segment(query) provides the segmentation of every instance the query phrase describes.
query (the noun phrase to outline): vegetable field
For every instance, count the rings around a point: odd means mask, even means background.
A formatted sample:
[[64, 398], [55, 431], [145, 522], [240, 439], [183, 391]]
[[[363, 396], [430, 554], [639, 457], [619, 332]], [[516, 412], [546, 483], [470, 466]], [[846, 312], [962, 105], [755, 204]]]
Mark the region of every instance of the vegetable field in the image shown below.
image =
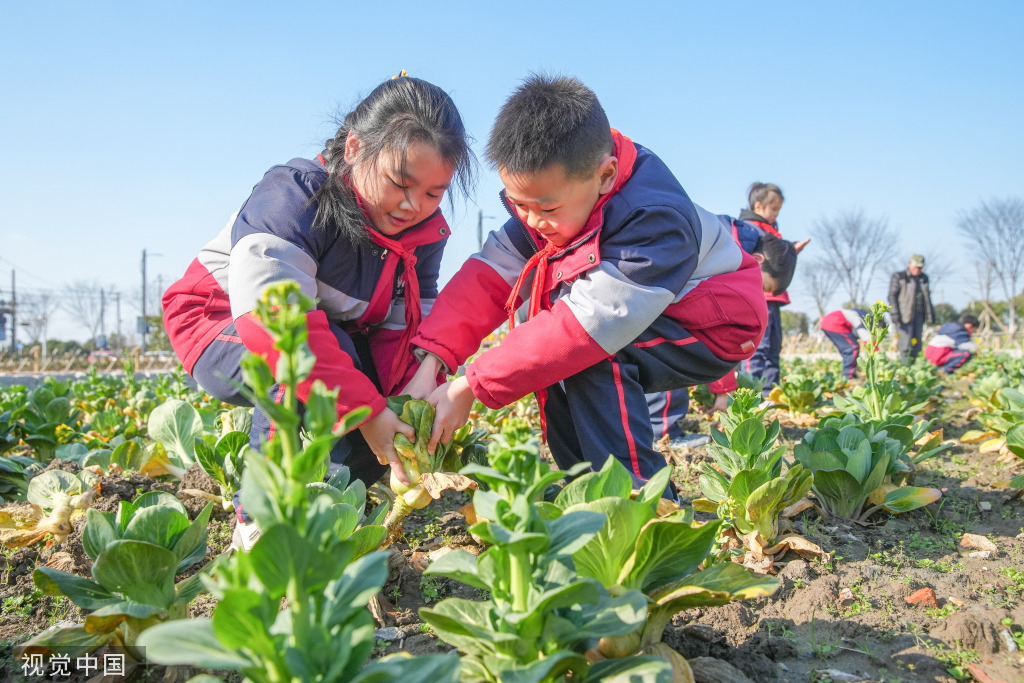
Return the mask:
[[[499, 411], [478, 408], [449, 448], [426, 452], [433, 409], [426, 402], [394, 398], [391, 406], [417, 430], [417, 441], [398, 440], [412, 485], [385, 480], [369, 488], [328, 467], [326, 455], [339, 435], [365, 417], [359, 410], [337, 422], [332, 391], [318, 384], [301, 414], [291, 389], [277, 405], [263, 398], [275, 378], [289, 389], [303, 380], [310, 366], [301, 313], [309, 303], [285, 287], [271, 293], [261, 313], [282, 355], [273, 371], [258, 357], [245, 361], [252, 400], [275, 419], [275, 438], [258, 452], [249, 448], [250, 411], [220, 404], [188, 387], [180, 373], [147, 380], [109, 378], [93, 372], [77, 380], [0, 390], [1, 667], [11, 680], [90, 680], [89, 658], [118, 653], [126, 670], [110, 680], [401, 681], [1017, 681], [1024, 676], [1024, 362], [984, 351], [954, 376], [940, 376], [924, 361], [902, 368], [877, 352], [865, 352], [857, 380], [843, 379], [837, 361], [789, 362], [769, 400], [745, 377], [726, 411], [710, 417], [701, 410], [702, 389], [694, 389], [688, 426], [713, 438], [705, 448], [678, 450], [661, 443], [667, 467], [638, 492], [613, 457], [596, 471], [559, 472], [550, 461], [531, 398]], [[236, 522], [231, 497], [238, 491], [263, 534], [250, 553], [226, 552]], [[679, 493], [679, 503], [661, 497], [670, 479]], [[872, 327], [876, 349], [887, 330]]]

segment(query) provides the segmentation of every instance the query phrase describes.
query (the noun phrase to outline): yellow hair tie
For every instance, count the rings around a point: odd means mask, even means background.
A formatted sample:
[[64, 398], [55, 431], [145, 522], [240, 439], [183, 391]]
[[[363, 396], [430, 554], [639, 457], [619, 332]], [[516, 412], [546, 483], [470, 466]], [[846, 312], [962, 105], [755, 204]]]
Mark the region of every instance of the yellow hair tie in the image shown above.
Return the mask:
[[408, 77], [407, 71], [403, 70], [399, 74], [391, 77], [391, 81], [397, 79], [401, 77]]

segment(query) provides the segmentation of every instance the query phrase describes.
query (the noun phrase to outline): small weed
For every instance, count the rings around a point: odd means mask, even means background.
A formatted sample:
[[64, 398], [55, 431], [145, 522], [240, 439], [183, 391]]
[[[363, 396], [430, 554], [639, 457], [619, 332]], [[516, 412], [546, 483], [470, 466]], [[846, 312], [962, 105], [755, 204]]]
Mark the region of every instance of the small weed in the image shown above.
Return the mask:
[[1011, 637], [1017, 646], [1018, 650], [1024, 650], [1024, 630], [1019, 630], [1015, 629], [1012, 618], [1006, 617], [999, 622], [1006, 627]]
[[953, 603], [948, 603], [941, 607], [930, 607], [925, 610], [926, 614], [931, 617], [937, 619], [941, 619], [956, 613], [958, 608]]
[[847, 606], [842, 615], [845, 618], [856, 615], [865, 613], [871, 610], [873, 606], [871, 602], [866, 596], [864, 587], [858, 583], [851, 586], [850, 589], [855, 598], [854, 602]]
[[2, 603], [2, 609], [5, 614], [12, 614], [24, 618], [31, 617], [42, 596], [40, 589], [33, 589], [32, 593], [17, 595], [4, 599]]
[[800, 577], [793, 579], [794, 588], [799, 589], [803, 589], [809, 585], [808, 581], [803, 578]]
[[402, 594], [401, 588], [399, 582], [396, 581], [394, 585], [387, 591], [386, 595], [390, 598], [393, 603], [397, 603]]
[[438, 600], [441, 596], [442, 588], [440, 581], [437, 577], [431, 576], [423, 576], [420, 583], [421, 596], [425, 603], [432, 604]]
[[964, 566], [961, 562], [952, 563], [944, 560], [937, 562], [928, 558], [914, 561], [917, 567], [927, 569], [932, 569], [940, 573], [947, 573], [962, 570]]
[[941, 662], [946, 666], [946, 670], [951, 676], [957, 680], [971, 680], [971, 675], [969, 669], [969, 665], [980, 660], [980, 657], [975, 650], [962, 648], [959, 639], [954, 640], [955, 650], [950, 650], [947, 646], [943, 645], [935, 655], [935, 659]]
[[816, 622], [815, 617], [814, 610], [812, 610], [810, 629], [810, 645], [815, 656], [819, 659], [825, 660], [831, 658], [840, 648], [839, 639], [827, 640], [818, 640], [815, 631], [815, 626]]

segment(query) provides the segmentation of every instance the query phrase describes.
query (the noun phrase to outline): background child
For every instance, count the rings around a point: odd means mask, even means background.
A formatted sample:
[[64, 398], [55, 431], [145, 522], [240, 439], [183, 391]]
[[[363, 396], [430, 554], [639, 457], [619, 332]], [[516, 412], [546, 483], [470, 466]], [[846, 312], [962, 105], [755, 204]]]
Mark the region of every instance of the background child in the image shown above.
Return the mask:
[[[767, 396], [773, 386], [778, 384], [780, 375], [779, 358], [781, 353], [782, 337], [781, 307], [789, 304], [790, 300], [786, 291], [765, 295], [769, 314], [767, 329], [755, 352], [746, 363], [746, 370], [755, 377], [765, 379], [763, 394]], [[741, 211], [738, 221], [749, 225], [764, 234], [779, 238], [783, 238], [777, 226], [777, 218], [785, 201], [781, 190], [776, 184], [756, 182], [748, 190], [748, 208]], [[806, 239], [795, 244], [798, 254], [810, 240]]]
[[[186, 369], [207, 392], [231, 404], [249, 405], [229, 381], [241, 382], [239, 363], [246, 349], [263, 356], [273, 365], [277, 356], [269, 336], [252, 314], [258, 297], [268, 284], [285, 279], [297, 280], [306, 295], [318, 298], [318, 308], [307, 316], [309, 346], [317, 358], [310, 378], [296, 389], [301, 401], [307, 398], [314, 379], [341, 390], [336, 404], [339, 415], [361, 406], [370, 406], [373, 416], [339, 442], [330, 458], [351, 468], [353, 476], [370, 485], [380, 478], [389, 462], [400, 479], [406, 479], [392, 443], [396, 431], [414, 437], [413, 430], [386, 407], [385, 397], [400, 390], [413, 371], [408, 342], [437, 292], [438, 269], [449, 230], [438, 206], [451, 183], [465, 192], [470, 184], [473, 158], [461, 117], [450, 97], [437, 86], [402, 75], [378, 85], [347, 117], [316, 159], [295, 159], [270, 169], [222, 232], [202, 249], [183, 277], [164, 294], [164, 320], [171, 343]], [[256, 409], [251, 437], [254, 448], [270, 435], [270, 419]]]
[[934, 365], [946, 374], [950, 374], [967, 362], [978, 350], [977, 344], [970, 339], [979, 322], [976, 316], [969, 314], [964, 314], [956, 321], [943, 324], [929, 343], [925, 350], [925, 357]]
[[530, 299], [528, 320], [512, 328], [501, 344], [476, 357], [463, 376], [437, 388], [429, 398], [438, 407], [431, 447], [448, 439], [466, 420], [475, 397], [494, 409], [536, 391], [552, 454], [561, 469], [586, 460], [598, 469], [610, 454], [620, 459], [639, 486], [666, 464], [655, 451], [645, 392], [673, 390], [718, 379], [754, 351], [767, 319], [757, 262], [739, 248], [720, 219], [692, 203], [666, 166], [652, 152], [611, 129], [596, 95], [577, 79], [530, 76], [502, 107], [488, 140], [487, 155], [506, 186], [501, 198], [512, 216], [460, 270], [442, 292], [412, 343], [437, 357], [425, 358], [417, 375], [430, 380], [440, 363], [454, 369], [477, 350], [482, 339], [515, 311], [523, 300]]
[[[766, 296], [785, 291], [792, 280], [795, 270], [797, 258], [796, 246], [792, 243], [766, 234], [743, 222], [722, 215], [718, 218], [729, 226], [737, 243], [759, 263], [762, 277], [762, 289]], [[672, 391], [648, 394], [647, 398], [655, 440], [668, 436], [672, 447], [688, 446], [693, 447], [707, 443], [707, 437], [695, 438], [700, 435], [685, 435], [680, 422], [687, 414], [689, 407], [689, 395], [687, 391]], [[728, 407], [728, 394], [737, 388], [735, 369], [720, 379], [707, 385], [714, 398], [714, 403], [710, 410], [711, 414]]]
[[823, 332], [836, 347], [841, 356], [843, 365], [842, 370], [844, 376], [853, 379], [856, 375], [856, 366], [860, 348], [859, 341], [867, 341], [870, 337], [865, 322], [866, 311], [859, 309], [839, 309], [823, 316], [820, 323], [820, 327]]

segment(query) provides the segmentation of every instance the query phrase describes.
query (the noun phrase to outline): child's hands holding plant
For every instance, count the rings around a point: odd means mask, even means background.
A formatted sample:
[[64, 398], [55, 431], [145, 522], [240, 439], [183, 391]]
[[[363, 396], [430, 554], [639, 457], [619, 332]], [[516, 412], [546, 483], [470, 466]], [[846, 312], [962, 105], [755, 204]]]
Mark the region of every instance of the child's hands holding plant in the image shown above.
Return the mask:
[[402, 483], [408, 485], [410, 482], [401, 463], [400, 456], [394, 446], [394, 440], [396, 433], [402, 433], [413, 442], [417, 436], [413, 427], [399, 419], [398, 415], [388, 408], [385, 409], [359, 427], [360, 432], [377, 458], [379, 463], [383, 465], [389, 464], [393, 474]]
[[433, 391], [427, 399], [435, 408], [436, 412], [431, 436], [428, 446], [428, 451], [433, 454], [439, 442], [449, 443], [457, 431], [467, 423], [475, 398], [466, 378], [462, 376], [439, 386]]

